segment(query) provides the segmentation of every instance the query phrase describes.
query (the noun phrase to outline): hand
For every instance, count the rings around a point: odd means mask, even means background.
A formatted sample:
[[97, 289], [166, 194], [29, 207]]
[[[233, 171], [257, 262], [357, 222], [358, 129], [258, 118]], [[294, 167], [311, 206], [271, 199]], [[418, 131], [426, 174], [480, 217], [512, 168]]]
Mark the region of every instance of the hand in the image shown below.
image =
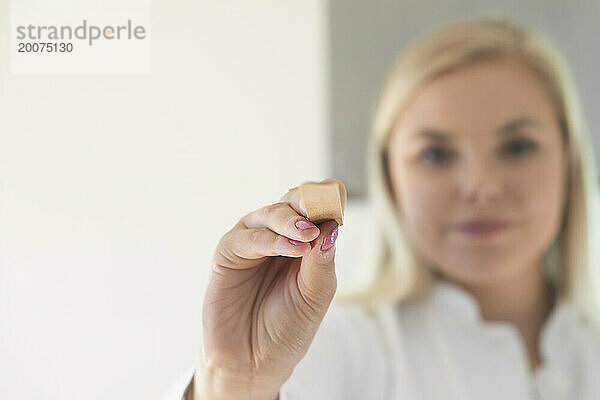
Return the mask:
[[[301, 200], [299, 190], [295, 187], [287, 192], [279, 202], [265, 206], [247, 214], [221, 238], [215, 250], [206, 294], [203, 305], [203, 353], [199, 358], [195, 379], [196, 387], [195, 393], [210, 393], [211, 398], [247, 398], [251, 392], [253, 399], [277, 399], [280, 386], [288, 379], [296, 365], [306, 353], [338, 287], [334, 263], [337, 223], [331, 220], [315, 225], [306, 220], [306, 209]], [[340, 180], [326, 179], [318, 183], [336, 182], [339, 186], [343, 210], [346, 204], [346, 189]], [[298, 241], [294, 245], [288, 239]]]

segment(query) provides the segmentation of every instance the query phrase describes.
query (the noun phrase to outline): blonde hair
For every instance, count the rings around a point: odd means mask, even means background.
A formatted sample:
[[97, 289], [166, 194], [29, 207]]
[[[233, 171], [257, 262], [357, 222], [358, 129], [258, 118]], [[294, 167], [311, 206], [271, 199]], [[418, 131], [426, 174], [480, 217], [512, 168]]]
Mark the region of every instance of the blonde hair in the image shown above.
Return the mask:
[[367, 156], [369, 199], [374, 215], [375, 251], [371, 260], [375, 261], [376, 269], [374, 279], [363, 290], [337, 295], [336, 302], [360, 304], [369, 307], [388, 302], [402, 301], [425, 293], [431, 282], [431, 273], [408, 244], [399, 225], [388, 174], [387, 153], [388, 139], [398, 114], [421, 87], [447, 71], [481, 61], [515, 57], [536, 73], [546, 87], [549, 98], [555, 105], [569, 154], [567, 199], [561, 228], [554, 242], [544, 255], [544, 272], [557, 288], [559, 298], [573, 303], [581, 316], [600, 327], [600, 280], [598, 270], [600, 259], [598, 245], [592, 246], [590, 241], [599, 237], [598, 225], [600, 221], [600, 193], [596, 176], [596, 165], [589, 136], [581, 110], [572, 76], [566, 63], [548, 39], [540, 35], [529, 32], [503, 16], [486, 16], [475, 20], [452, 23], [414, 41], [397, 58], [379, 95], [372, 123]]

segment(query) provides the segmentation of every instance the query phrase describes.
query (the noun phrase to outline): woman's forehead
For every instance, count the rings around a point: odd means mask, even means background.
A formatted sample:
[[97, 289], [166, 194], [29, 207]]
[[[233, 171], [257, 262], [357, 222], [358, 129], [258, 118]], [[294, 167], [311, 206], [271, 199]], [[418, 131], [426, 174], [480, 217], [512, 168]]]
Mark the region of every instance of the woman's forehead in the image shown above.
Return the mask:
[[554, 117], [554, 110], [542, 84], [532, 72], [518, 63], [503, 61], [494, 61], [467, 66], [445, 74], [433, 80], [419, 90], [398, 116], [393, 131], [400, 129], [412, 137], [419, 132], [436, 130], [456, 134], [467, 131], [497, 131], [513, 121], [516, 126], [527, 128], [544, 125]]
[[[492, 133], [501, 138], [504, 137], [509, 137], [523, 129], [535, 130], [539, 130], [543, 125], [537, 118], [526, 115], [518, 116], [502, 124], [495, 128]], [[422, 140], [431, 140], [439, 142], [449, 142], [459, 135], [459, 133], [448, 131], [429, 125], [425, 125], [411, 132], [406, 139], [412, 142]]]

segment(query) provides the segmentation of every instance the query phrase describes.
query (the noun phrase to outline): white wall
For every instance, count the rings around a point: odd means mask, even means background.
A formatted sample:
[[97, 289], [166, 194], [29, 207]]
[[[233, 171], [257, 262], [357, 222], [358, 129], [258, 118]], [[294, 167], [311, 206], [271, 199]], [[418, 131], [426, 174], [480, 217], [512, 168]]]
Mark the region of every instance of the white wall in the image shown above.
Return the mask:
[[201, 307], [210, 257], [219, 237], [247, 212], [278, 200], [289, 188], [307, 180], [319, 180], [328, 176], [325, 3], [318, 0], [289, 2], [266, 1], [156, 2], [152, 4], [152, 75], [10, 75], [7, 68], [8, 0], [0, 3], [0, 290], [0, 399], [157, 399], [193, 360], [199, 345]]

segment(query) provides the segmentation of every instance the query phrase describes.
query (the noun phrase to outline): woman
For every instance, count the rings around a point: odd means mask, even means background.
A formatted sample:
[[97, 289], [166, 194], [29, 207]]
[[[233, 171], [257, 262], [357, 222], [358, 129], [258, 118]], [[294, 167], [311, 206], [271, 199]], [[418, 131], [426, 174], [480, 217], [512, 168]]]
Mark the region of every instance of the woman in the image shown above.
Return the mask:
[[174, 389], [174, 398], [283, 400], [412, 399], [600, 399], [600, 328], [597, 244], [598, 196], [594, 157], [568, 70], [549, 43], [504, 19], [486, 18], [447, 26], [414, 42], [397, 60], [380, 96], [370, 139], [369, 180], [378, 231], [377, 276], [367, 291], [339, 298], [329, 307], [336, 289], [334, 259], [337, 224], [330, 220], [316, 227], [306, 221], [293, 225], [306, 214], [294, 187], [280, 201], [248, 214], [218, 242], [204, 304], [202, 353], [197, 364]]

